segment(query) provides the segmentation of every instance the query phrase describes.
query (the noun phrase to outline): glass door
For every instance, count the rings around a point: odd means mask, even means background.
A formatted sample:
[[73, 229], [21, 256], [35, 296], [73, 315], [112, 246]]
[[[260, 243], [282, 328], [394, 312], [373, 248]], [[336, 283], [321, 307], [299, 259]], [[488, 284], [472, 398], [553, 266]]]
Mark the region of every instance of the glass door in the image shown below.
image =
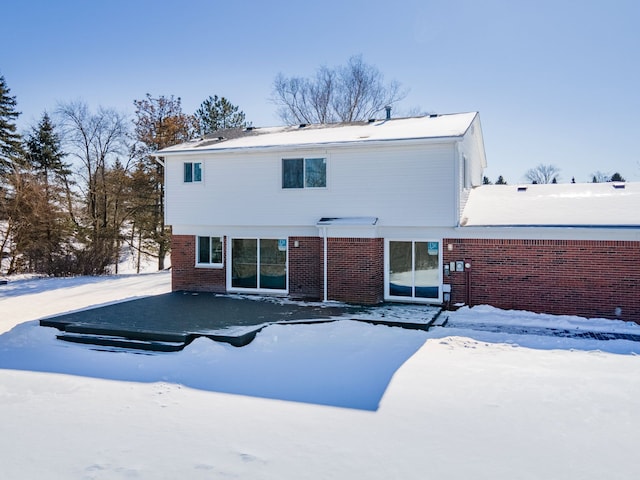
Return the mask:
[[388, 297], [408, 300], [413, 299], [417, 301], [438, 301], [440, 297], [440, 242], [415, 241], [388, 241], [388, 268], [386, 292]]
[[231, 240], [231, 249], [230, 282], [232, 289], [280, 290], [285, 292], [287, 288], [287, 239], [240, 239], [236, 238]]

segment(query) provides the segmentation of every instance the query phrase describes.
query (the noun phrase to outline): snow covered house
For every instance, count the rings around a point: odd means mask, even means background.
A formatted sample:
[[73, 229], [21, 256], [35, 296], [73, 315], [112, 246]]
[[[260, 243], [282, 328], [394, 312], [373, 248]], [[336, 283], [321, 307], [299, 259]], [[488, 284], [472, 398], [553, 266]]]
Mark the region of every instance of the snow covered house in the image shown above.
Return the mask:
[[[636, 319], [640, 318], [639, 281], [640, 220], [637, 209], [605, 221], [599, 213], [597, 222], [582, 209], [578, 220], [568, 218], [576, 204], [568, 200], [589, 197], [599, 208], [639, 206], [640, 190], [634, 184], [593, 186], [603, 192], [579, 191], [580, 186], [571, 185], [569, 194], [547, 191], [542, 187], [481, 186], [486, 161], [479, 115], [475, 112], [328, 125], [305, 125], [225, 131], [158, 151], [157, 155], [165, 165], [166, 223], [173, 227], [172, 276], [173, 290], [274, 294], [293, 297], [370, 304], [391, 301], [434, 303], [487, 303], [502, 307]], [[530, 215], [549, 204], [556, 216], [538, 218]], [[589, 278], [617, 277], [606, 286], [590, 283]], [[555, 208], [558, 194], [567, 207]]]

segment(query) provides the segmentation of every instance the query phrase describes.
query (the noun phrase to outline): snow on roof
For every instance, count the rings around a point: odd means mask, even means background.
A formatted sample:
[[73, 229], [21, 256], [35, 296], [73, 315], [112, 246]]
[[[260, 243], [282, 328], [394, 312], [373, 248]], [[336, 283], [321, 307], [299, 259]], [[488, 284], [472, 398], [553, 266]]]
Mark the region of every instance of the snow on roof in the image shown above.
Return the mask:
[[165, 156], [173, 154], [191, 153], [235, 149], [266, 148], [284, 146], [324, 145], [328, 144], [399, 140], [446, 138], [463, 136], [477, 116], [477, 112], [464, 113], [369, 121], [344, 124], [304, 124], [293, 126], [252, 128], [220, 131], [206, 137], [193, 140], [157, 151], [159, 155]]
[[474, 188], [470, 194], [462, 215], [460, 224], [465, 227], [478, 226], [543, 226], [558, 227], [563, 226], [640, 228], [640, 182], [630, 183], [547, 184], [543, 185], [485, 185]]

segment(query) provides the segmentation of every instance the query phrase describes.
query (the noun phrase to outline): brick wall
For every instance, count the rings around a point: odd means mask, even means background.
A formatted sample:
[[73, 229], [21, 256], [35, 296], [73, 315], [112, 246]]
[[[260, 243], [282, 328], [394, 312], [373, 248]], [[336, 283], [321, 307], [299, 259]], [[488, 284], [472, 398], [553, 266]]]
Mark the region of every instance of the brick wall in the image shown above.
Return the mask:
[[384, 288], [384, 243], [382, 238], [328, 238], [328, 299], [353, 303], [370, 304], [376, 304], [383, 302]]
[[[383, 301], [384, 264], [384, 244], [382, 239], [342, 238], [328, 238], [329, 283], [328, 298], [332, 300], [366, 304], [376, 304]], [[288, 241], [289, 249], [289, 296], [315, 300], [323, 298], [323, 239], [318, 237], [290, 237]], [[195, 268], [196, 237], [186, 235], [173, 235], [172, 240], [172, 290], [207, 291], [222, 293], [226, 291], [226, 280], [225, 269]], [[299, 247], [294, 247], [297, 240]]]
[[[488, 304], [505, 309], [518, 309], [544, 313], [576, 315], [591, 317], [618, 318], [640, 322], [640, 242], [624, 241], [523, 240], [491, 239], [445, 239], [443, 261], [447, 262], [464, 260], [472, 265], [466, 272], [454, 272], [443, 281], [452, 285], [452, 303], [466, 303], [471, 305]], [[447, 247], [448, 243], [454, 247], [450, 252]]]
[[[291, 297], [312, 300], [321, 300], [323, 295], [322, 286], [323, 282], [322, 267], [322, 239], [317, 237], [289, 237], [288, 241], [289, 249], [289, 292]], [[298, 247], [295, 246], [297, 241]]]
[[[173, 235], [171, 256], [172, 266], [171, 270], [172, 274], [172, 290], [177, 291], [182, 290], [193, 291], [222, 293], [226, 291], [226, 281], [225, 268], [195, 268], [196, 241], [196, 237], [187, 235]], [[224, 265], [226, 265], [226, 248], [223, 244], [223, 257]], [[226, 237], [224, 241], [226, 244]]]

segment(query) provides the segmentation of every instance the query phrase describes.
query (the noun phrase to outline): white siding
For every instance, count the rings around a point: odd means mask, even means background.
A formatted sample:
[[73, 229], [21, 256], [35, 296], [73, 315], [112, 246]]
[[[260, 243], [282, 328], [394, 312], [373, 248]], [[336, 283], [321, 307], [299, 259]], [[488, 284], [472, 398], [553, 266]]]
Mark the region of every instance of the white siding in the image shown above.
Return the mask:
[[[205, 156], [171, 157], [166, 159], [167, 180], [166, 185], [167, 223], [174, 225], [276, 226], [313, 226], [320, 217], [378, 216], [380, 226], [454, 226], [457, 222], [455, 195], [455, 150], [453, 141], [446, 142], [406, 146], [385, 145], [381, 147], [336, 147], [331, 149], [299, 150], [287, 150], [257, 153], [244, 152], [239, 154], [221, 152]], [[281, 158], [302, 157], [327, 157], [327, 189], [281, 189]], [[203, 183], [183, 183], [183, 161], [203, 161]]]
[[458, 209], [457, 216], [460, 217], [464, 209], [468, 199], [471, 188], [481, 185], [486, 165], [484, 146], [479, 116], [476, 116], [469, 128], [457, 146], [458, 154], [457, 162], [458, 168]]

